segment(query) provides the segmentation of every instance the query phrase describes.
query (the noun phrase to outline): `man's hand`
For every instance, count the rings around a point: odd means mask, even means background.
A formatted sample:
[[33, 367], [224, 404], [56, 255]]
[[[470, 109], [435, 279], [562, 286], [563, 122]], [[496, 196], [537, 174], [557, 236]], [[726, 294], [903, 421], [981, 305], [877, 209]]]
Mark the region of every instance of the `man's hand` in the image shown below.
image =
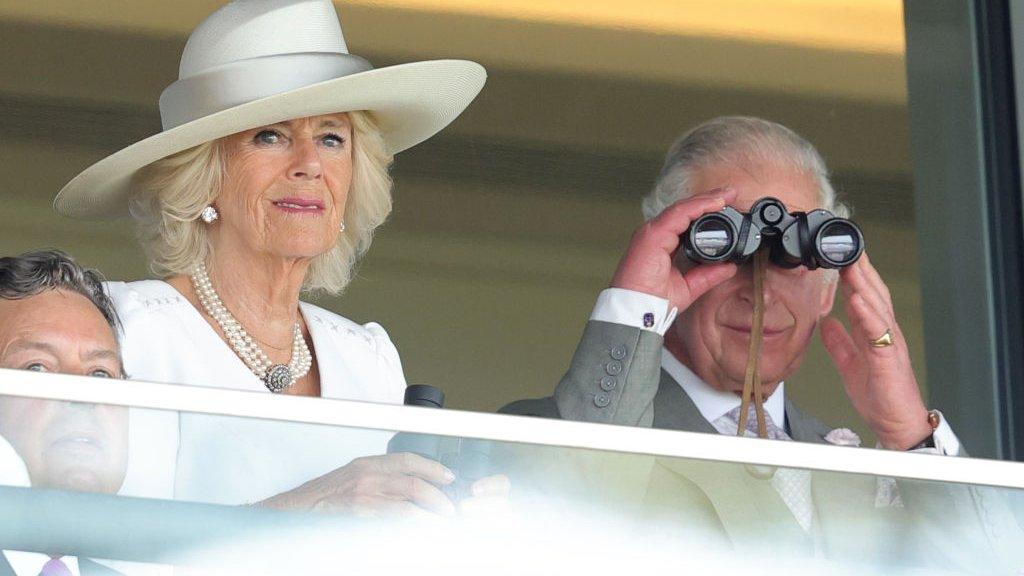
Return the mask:
[[680, 242], [680, 235], [687, 230], [692, 222], [704, 214], [720, 210], [737, 196], [735, 190], [724, 188], [679, 201], [645, 224], [635, 232], [611, 282], [611, 287], [631, 290], [667, 299], [672, 307], [684, 310], [709, 289], [733, 276], [738, 268], [733, 264], [709, 265], [696, 266], [684, 274], [673, 264]]
[[[884, 448], [902, 450], [911, 448], [932, 434], [927, 411], [922, 399], [912, 367], [905, 339], [896, 321], [890, 292], [865, 253], [858, 261], [841, 272], [841, 285], [851, 326], [849, 332], [836, 318], [830, 317], [821, 324], [821, 337], [841, 376], [847, 393], [857, 411], [871, 428]], [[887, 329], [893, 334], [893, 346], [873, 347], [870, 342], [884, 335]]]
[[265, 500], [259, 505], [284, 510], [351, 514], [367, 517], [429, 517], [431, 513], [446, 516], [455, 515], [455, 504], [438, 488], [454, 482], [455, 476], [449, 469], [437, 462], [411, 453], [399, 453], [358, 458], [348, 464], [293, 489]]

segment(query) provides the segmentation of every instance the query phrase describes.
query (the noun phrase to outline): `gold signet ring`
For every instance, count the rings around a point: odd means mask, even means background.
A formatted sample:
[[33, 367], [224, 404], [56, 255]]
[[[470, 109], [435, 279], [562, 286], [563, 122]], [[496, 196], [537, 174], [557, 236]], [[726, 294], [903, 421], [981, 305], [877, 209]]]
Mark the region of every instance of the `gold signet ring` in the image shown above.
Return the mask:
[[893, 335], [890, 329], [887, 329], [883, 335], [876, 339], [870, 341], [870, 345], [877, 348], [886, 347], [890, 346], [894, 344]]

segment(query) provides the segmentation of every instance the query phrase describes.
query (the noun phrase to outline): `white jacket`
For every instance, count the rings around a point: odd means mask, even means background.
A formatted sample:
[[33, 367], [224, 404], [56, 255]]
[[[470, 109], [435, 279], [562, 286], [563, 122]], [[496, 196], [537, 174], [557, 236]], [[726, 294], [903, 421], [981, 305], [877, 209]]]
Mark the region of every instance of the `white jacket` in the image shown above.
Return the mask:
[[[342, 465], [359, 456], [383, 453], [391, 432], [332, 427], [210, 415], [135, 409], [131, 412], [129, 470], [121, 494], [231, 504], [253, 502], [287, 490]], [[128, 283], [112, 282], [105, 284], [124, 326], [122, 348], [126, 371], [130, 379], [232, 389], [266, 394], [270, 393], [186, 298], [166, 282], [149, 280]], [[383, 403], [402, 403], [406, 383], [397, 350], [382, 327], [374, 323], [360, 325], [314, 305], [301, 303], [300, 307], [313, 341], [323, 397]]]

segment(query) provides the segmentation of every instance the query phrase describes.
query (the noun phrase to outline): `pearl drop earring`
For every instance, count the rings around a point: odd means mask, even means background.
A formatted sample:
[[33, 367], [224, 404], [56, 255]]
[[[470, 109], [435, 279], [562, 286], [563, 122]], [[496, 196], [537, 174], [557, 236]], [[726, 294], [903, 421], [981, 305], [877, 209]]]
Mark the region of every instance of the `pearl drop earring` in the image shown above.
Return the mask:
[[204, 208], [201, 213], [200, 217], [206, 224], [210, 224], [219, 218], [219, 215], [216, 209], [211, 205]]
[[343, 220], [340, 225], [340, 231], [343, 232], [346, 230], [346, 226]]

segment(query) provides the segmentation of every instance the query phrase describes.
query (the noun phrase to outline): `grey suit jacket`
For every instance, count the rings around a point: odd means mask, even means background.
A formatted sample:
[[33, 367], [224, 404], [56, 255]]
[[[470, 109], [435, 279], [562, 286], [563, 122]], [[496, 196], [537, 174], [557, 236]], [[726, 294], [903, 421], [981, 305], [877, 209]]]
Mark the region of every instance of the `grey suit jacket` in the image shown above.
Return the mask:
[[[514, 402], [501, 409], [503, 413], [529, 415], [601, 423], [638, 426], [710, 433], [717, 433], [674, 379], [661, 368], [662, 337], [653, 332], [606, 322], [590, 321], [574, 356], [569, 370], [559, 384], [553, 396], [540, 399]], [[824, 437], [831, 429], [813, 417], [803, 412], [787, 399], [786, 404], [786, 430], [795, 441], [824, 443]]]
[[[891, 562], [906, 559], [949, 567], [949, 554], [934, 563], [936, 549], [993, 550], [992, 527], [983, 523], [976, 507], [976, 491], [920, 482], [899, 482], [905, 509], [876, 505], [877, 483], [875, 477], [814, 471], [812, 478], [812, 495], [817, 518], [811, 535], [803, 532], [765, 474], [740, 464], [655, 457], [649, 467], [632, 475], [635, 483], [643, 484], [643, 489], [625, 488], [620, 492], [641, 499], [645, 511], [656, 516], [684, 516], [697, 522], [702, 536], [713, 539], [717, 535], [726, 546], [742, 546], [746, 551], [761, 544], [803, 556], [819, 551], [831, 558]], [[661, 369], [662, 338], [656, 333], [613, 323], [589, 321], [568, 370], [551, 397], [513, 402], [500, 410], [505, 413], [696, 432], [717, 433], [670, 374]], [[830, 428], [786, 400], [786, 430], [795, 441], [822, 443]], [[967, 557], [965, 568], [972, 569], [973, 556]], [[595, 472], [589, 478], [609, 476]]]

